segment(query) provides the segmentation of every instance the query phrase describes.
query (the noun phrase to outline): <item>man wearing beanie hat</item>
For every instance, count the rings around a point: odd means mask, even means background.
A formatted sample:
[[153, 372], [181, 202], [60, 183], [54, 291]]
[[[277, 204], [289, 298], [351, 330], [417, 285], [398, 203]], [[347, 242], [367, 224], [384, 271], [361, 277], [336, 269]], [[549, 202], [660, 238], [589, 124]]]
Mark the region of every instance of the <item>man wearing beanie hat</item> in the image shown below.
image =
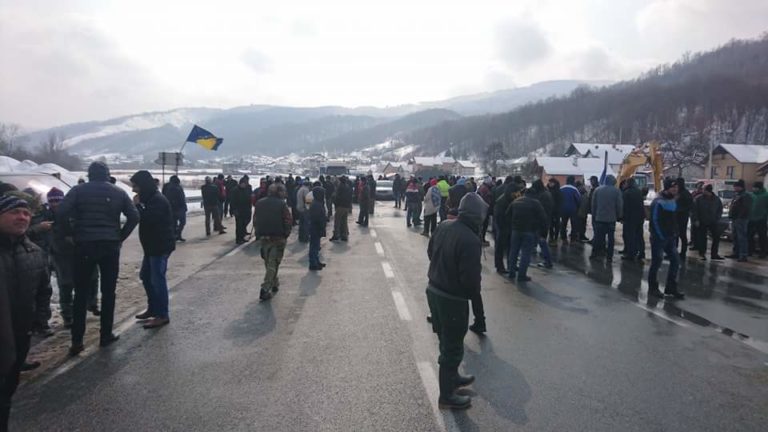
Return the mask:
[[482, 252], [482, 245], [479, 235], [481, 227], [487, 211], [487, 205], [477, 193], [467, 193], [458, 206], [458, 218], [441, 223], [430, 239], [428, 247], [428, 254], [430, 261], [428, 276], [429, 281], [426, 294], [431, 314], [432, 329], [439, 336], [439, 408], [466, 409], [471, 406], [471, 400], [468, 396], [460, 395], [455, 392], [458, 387], [470, 385], [474, 380], [474, 376], [460, 376], [458, 369], [463, 359], [463, 341], [467, 331], [469, 317], [468, 300], [478, 298], [480, 293], [482, 265], [480, 259]]
[[135, 317], [140, 320], [150, 320], [144, 324], [144, 328], [149, 329], [163, 326], [169, 323], [169, 300], [166, 273], [169, 256], [175, 248], [176, 239], [174, 221], [170, 204], [166, 197], [159, 192], [151, 174], [145, 170], [140, 170], [133, 175], [130, 180], [137, 195], [134, 199], [140, 215], [139, 236], [144, 255], [140, 272], [140, 278], [146, 291], [148, 303], [147, 310]]
[[[0, 197], [0, 430], [7, 430], [12, 397], [18, 385], [20, 373], [30, 347], [30, 335], [34, 323], [47, 318], [48, 308], [51, 292], [47, 262], [44, 252], [27, 238], [26, 233], [30, 225], [32, 215], [28, 203], [17, 196], [5, 195]], [[18, 269], [24, 269], [23, 277], [19, 277]]]
[[[122, 243], [131, 233], [138, 223], [138, 213], [130, 197], [123, 190], [109, 182], [109, 170], [105, 163], [93, 162], [88, 169], [89, 183], [80, 184], [72, 188], [61, 203], [56, 216], [56, 222], [62, 225], [65, 233], [72, 234], [75, 242], [74, 265], [75, 297], [74, 299], [71, 355], [76, 355], [84, 349], [83, 340], [85, 329], [86, 306], [90, 297], [90, 280], [96, 268], [100, 270], [102, 311], [100, 318], [100, 343], [102, 347], [110, 345], [119, 338], [112, 333], [115, 302], [115, 291], [119, 269], [119, 260]], [[121, 227], [120, 215], [126, 216], [126, 223]]]
[[[683, 294], [677, 290], [677, 275], [680, 257], [677, 252], [676, 243], [678, 233], [677, 218], [676, 214], [677, 208], [676, 198], [678, 190], [677, 184], [672, 178], [663, 180], [663, 190], [652, 202], [650, 208], [650, 234], [652, 259], [648, 277], [649, 290], [647, 295], [659, 298], [663, 298], [665, 294], [678, 299], [684, 298]], [[661, 266], [664, 255], [668, 256], [670, 261], [664, 294], [659, 290], [658, 279], [658, 272]]]
[[718, 255], [718, 250], [721, 231], [719, 224], [723, 211], [723, 207], [721, 199], [714, 193], [712, 184], [708, 184], [702, 188], [702, 192], [694, 199], [691, 215], [691, 219], [693, 224], [692, 230], [695, 234], [694, 242], [700, 256], [701, 261], [706, 259], [707, 239], [708, 235], [712, 237], [712, 242], [710, 256], [711, 260], [723, 260], [724, 258]]
[[744, 180], [740, 179], [733, 186], [735, 196], [731, 203], [729, 210], [729, 218], [731, 218], [733, 238], [733, 251], [731, 255], [726, 256], [726, 258], [736, 259], [740, 262], [746, 262], [748, 254], [748, 227], [752, 205], [752, 196], [746, 192]]

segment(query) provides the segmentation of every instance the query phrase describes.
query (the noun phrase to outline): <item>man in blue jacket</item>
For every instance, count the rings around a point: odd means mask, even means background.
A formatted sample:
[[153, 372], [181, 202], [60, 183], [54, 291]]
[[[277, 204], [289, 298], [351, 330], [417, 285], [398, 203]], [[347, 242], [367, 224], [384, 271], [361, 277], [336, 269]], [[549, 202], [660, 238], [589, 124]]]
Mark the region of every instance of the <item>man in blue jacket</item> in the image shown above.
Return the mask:
[[[677, 290], [677, 276], [680, 258], [677, 252], [676, 242], [678, 234], [676, 197], [678, 192], [678, 187], [674, 179], [665, 179], [663, 183], [663, 191], [651, 202], [650, 213], [651, 265], [649, 270], [648, 281], [649, 287], [648, 296], [663, 298], [665, 294], [682, 300], [685, 296]], [[664, 294], [659, 289], [658, 279], [657, 275], [665, 255], [669, 257], [669, 266]]]
[[571, 225], [570, 241], [578, 241], [578, 233], [576, 219], [581, 199], [581, 195], [575, 185], [575, 176], [568, 176], [566, 179], [566, 185], [559, 189], [562, 194], [560, 235], [563, 241], [567, 241], [567, 227], [569, 220]]
[[[118, 340], [119, 336], [112, 334], [115, 302], [115, 291], [119, 269], [120, 250], [123, 242], [131, 233], [138, 223], [139, 215], [130, 197], [121, 189], [109, 182], [110, 177], [107, 165], [101, 162], [93, 162], [88, 169], [89, 182], [77, 185], [71, 189], [59, 207], [56, 217], [66, 232], [73, 231], [75, 244], [74, 267], [75, 295], [73, 309], [72, 344], [70, 348], [70, 355], [76, 355], [84, 350], [83, 339], [85, 328], [86, 307], [90, 296], [90, 281], [93, 273], [98, 265], [101, 277], [101, 296], [102, 306], [100, 334], [100, 346], [105, 347]], [[126, 223], [121, 227], [120, 214], [126, 216]]]

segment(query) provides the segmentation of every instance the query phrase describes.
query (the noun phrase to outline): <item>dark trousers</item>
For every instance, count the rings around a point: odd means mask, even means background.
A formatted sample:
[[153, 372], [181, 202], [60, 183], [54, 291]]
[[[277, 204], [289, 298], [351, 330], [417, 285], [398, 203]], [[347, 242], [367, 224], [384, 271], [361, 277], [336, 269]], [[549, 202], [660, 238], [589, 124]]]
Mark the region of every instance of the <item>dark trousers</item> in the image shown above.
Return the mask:
[[643, 247], [643, 220], [638, 221], [625, 221], [623, 225], [624, 255], [631, 258], [639, 258], [641, 255], [641, 247]]
[[490, 219], [492, 215], [490, 214], [486, 214], [486, 216], [483, 222], [481, 230], [481, 240], [484, 241], [486, 236]]
[[91, 297], [90, 286], [91, 277], [98, 266], [100, 273], [101, 307], [101, 324], [100, 333], [102, 339], [109, 338], [112, 333], [115, 303], [115, 292], [117, 279], [119, 271], [120, 242], [107, 241], [78, 243], [75, 247], [74, 278], [75, 282], [75, 294], [73, 312], [73, 323], [71, 334], [73, 344], [81, 344], [85, 333], [87, 305]]
[[251, 220], [251, 212], [249, 207], [246, 211], [241, 210], [235, 211], [236, 225], [236, 241], [244, 241], [247, 233], [247, 227]]
[[319, 267], [320, 263], [319, 253], [320, 249], [320, 245], [321, 237], [319, 233], [316, 235], [311, 233], [309, 237], [309, 267]]
[[594, 223], [595, 227], [595, 231], [592, 242], [593, 248], [592, 255], [595, 256], [605, 252], [606, 256], [612, 259], [614, 253], [615, 235], [615, 222], [599, 222], [597, 221]]
[[20, 338], [17, 337], [15, 341], [16, 345], [16, 361], [9, 372], [4, 376], [0, 376], [0, 432], [7, 432], [11, 406], [12, 397], [18, 387], [21, 367], [27, 356], [30, 345], [30, 336]]
[[412, 202], [409, 204], [407, 204], [406, 218], [408, 226], [412, 225], [417, 225], [421, 224], [420, 216], [421, 214], [421, 202]]
[[224, 201], [223, 208], [223, 216], [225, 217], [230, 216], [234, 213], [234, 209], [231, 207], [229, 198], [228, 198]]
[[447, 201], [447, 197], [441, 197], [441, 201], [439, 210], [438, 211], [439, 216], [441, 222], [446, 219], [447, 215], [447, 207], [446, 203]]
[[537, 234], [533, 232], [523, 232], [512, 230], [510, 238], [510, 249], [508, 265], [509, 277], [521, 279], [527, 277], [527, 270], [529, 266], [532, 252], [536, 244], [536, 238]]
[[[766, 220], [750, 221], [748, 224], [748, 247], [750, 255], [754, 254], [758, 247], [760, 256], [764, 256], [768, 255], [768, 233]], [[754, 241], [757, 236], [758, 242]]]
[[677, 219], [677, 223], [679, 232], [678, 234], [679, 246], [679, 252], [682, 257], [685, 257], [688, 249], [689, 244], [688, 237], [688, 229], [689, 217], [688, 213], [682, 213], [676, 215]]
[[148, 256], [144, 255], [142, 265], [140, 272], [140, 278], [144, 286], [148, 301], [148, 305], [147, 309], [155, 318], [169, 318], [169, 297], [166, 273], [169, 255], [155, 256]]
[[327, 216], [330, 220], [331, 217], [333, 217], [333, 202], [330, 196], [328, 198], [326, 201]]
[[393, 194], [395, 202], [395, 208], [400, 208], [402, 204], [402, 194], [398, 191], [393, 191]]
[[658, 273], [665, 255], [669, 257], [669, 267], [666, 281], [665, 292], [672, 293], [677, 291], [677, 276], [680, 259], [676, 247], [677, 237], [669, 237], [663, 240], [653, 236], [651, 238], [651, 262], [648, 277], [649, 290], [659, 290], [658, 277]]
[[[67, 321], [71, 321], [73, 313], [74, 281], [74, 257], [72, 253], [55, 253], [53, 256], [59, 291], [59, 297], [60, 311], [63, 318]], [[88, 307], [98, 307], [98, 272], [94, 271], [89, 286], [90, 297], [88, 303]]]
[[182, 233], [184, 228], [186, 224], [186, 210], [180, 209], [173, 212], [175, 231], [176, 237], [177, 239], [182, 238]]
[[205, 214], [205, 224], [206, 234], [210, 236], [211, 230], [211, 219], [213, 219], [213, 230], [218, 231], [224, 230], [221, 221], [221, 214], [219, 210], [218, 205], [215, 206], [207, 206], [204, 208]]
[[732, 222], [733, 248], [733, 254], [739, 258], [747, 258], [748, 254], [748, 240], [747, 236], [748, 230], [748, 219], [734, 219]]
[[568, 237], [567, 233], [568, 223], [570, 222], [571, 227], [571, 231], [570, 235], [571, 239], [575, 239], [578, 237], [577, 230], [577, 217], [575, 213], [571, 215], [562, 215], [560, 223], [560, 237], [565, 241]]
[[467, 300], [453, 299], [436, 294], [429, 288], [426, 293], [432, 320], [433, 331], [438, 334], [440, 355], [437, 361], [441, 367], [456, 368], [462, 363], [464, 351], [464, 338], [468, 330], [469, 316], [469, 306]]
[[435, 231], [437, 223], [438, 213], [433, 214], [424, 216], [424, 227], [423, 234], [429, 235]]
[[485, 322], [484, 307], [483, 300], [480, 292], [479, 291], [474, 295], [472, 296], [471, 301], [472, 310], [475, 322], [483, 323]]
[[361, 225], [364, 226], [368, 226], [369, 220], [369, 203], [367, 202], [362, 202], [359, 206], [359, 214], [357, 222]]
[[546, 238], [542, 237], [538, 237], [537, 242], [538, 240], [538, 245], [540, 249], [540, 254], [543, 260], [545, 265], [549, 267], [553, 265], [551, 257], [551, 252], [548, 244]]
[[696, 228], [697, 237], [695, 241], [698, 250], [701, 256], [705, 256], [707, 248], [707, 239], [708, 235], [712, 235], [712, 242], [710, 256], [713, 257], [718, 256], [720, 236], [720, 229], [719, 225], [717, 222], [705, 225], [701, 225]]
[[351, 208], [337, 207], [334, 219], [333, 237], [346, 240], [349, 236], [348, 221], [349, 215], [351, 212]]
[[560, 231], [560, 226], [561, 220], [560, 215], [554, 214], [550, 220], [549, 231], [549, 240], [553, 240], [555, 241], [558, 239]]
[[495, 236], [494, 253], [494, 261], [496, 270], [503, 271], [506, 269], [505, 263], [505, 259], [508, 258], [509, 250], [510, 233], [504, 230], [502, 230], [494, 223], [494, 232]]
[[298, 212], [299, 220], [299, 227], [298, 240], [301, 242], [307, 242], [309, 239], [309, 213], [308, 208], [307, 210]]

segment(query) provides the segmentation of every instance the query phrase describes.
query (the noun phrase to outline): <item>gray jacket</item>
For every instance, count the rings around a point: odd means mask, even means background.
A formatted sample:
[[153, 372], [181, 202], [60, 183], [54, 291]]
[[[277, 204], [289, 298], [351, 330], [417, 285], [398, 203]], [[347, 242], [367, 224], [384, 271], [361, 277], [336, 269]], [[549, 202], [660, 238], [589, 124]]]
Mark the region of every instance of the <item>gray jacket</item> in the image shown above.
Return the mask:
[[613, 175], [607, 175], [605, 182], [606, 184], [599, 187], [594, 191], [591, 206], [591, 210], [593, 217], [593, 221], [600, 222], [614, 223], [623, 217], [623, 199], [621, 191], [615, 186], [616, 180]]

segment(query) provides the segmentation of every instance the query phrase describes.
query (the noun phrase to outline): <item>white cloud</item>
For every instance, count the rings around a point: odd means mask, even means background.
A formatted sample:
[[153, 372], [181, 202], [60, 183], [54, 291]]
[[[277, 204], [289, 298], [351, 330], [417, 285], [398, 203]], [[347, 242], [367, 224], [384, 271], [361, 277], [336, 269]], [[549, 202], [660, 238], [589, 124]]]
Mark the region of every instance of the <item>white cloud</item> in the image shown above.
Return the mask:
[[511, 67], [526, 67], [536, 62], [547, 58], [552, 53], [552, 48], [543, 30], [534, 22], [528, 19], [508, 19], [497, 25], [495, 32], [495, 40], [497, 52], [500, 59]]
[[272, 65], [271, 61], [267, 55], [260, 51], [252, 48], [250, 48], [242, 53], [242, 61], [252, 70], [257, 73], [261, 73], [270, 72], [272, 69]]

